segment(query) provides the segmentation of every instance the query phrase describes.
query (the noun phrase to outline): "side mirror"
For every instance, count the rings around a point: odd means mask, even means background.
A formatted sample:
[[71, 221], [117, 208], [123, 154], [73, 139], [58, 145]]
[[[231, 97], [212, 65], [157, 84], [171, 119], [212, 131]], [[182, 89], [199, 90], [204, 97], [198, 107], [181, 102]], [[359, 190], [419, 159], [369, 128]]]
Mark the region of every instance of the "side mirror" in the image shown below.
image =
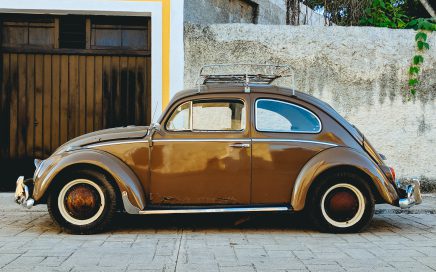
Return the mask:
[[161, 129], [161, 125], [158, 123], [152, 123], [151, 125], [151, 129], [155, 131], [160, 131]]
[[150, 129], [149, 133], [152, 137], [155, 132], [156, 132], [160, 133], [161, 129], [161, 125], [158, 123], [153, 123], [150, 125]]

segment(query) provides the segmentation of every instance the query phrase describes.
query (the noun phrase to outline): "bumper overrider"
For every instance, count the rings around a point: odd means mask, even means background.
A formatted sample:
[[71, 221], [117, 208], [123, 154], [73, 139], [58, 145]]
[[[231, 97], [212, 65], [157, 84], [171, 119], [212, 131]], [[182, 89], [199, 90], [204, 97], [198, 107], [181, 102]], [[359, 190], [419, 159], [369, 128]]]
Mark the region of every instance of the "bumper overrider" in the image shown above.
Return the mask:
[[413, 179], [407, 184], [401, 184], [397, 179], [396, 184], [396, 185], [399, 190], [400, 194], [400, 197], [398, 202], [398, 206], [403, 209], [406, 209], [418, 204], [422, 203], [422, 198], [420, 190], [420, 184], [419, 180], [415, 179]]
[[23, 176], [20, 176], [17, 180], [16, 184], [15, 197], [15, 202], [29, 209], [34, 205], [35, 201], [31, 198], [32, 194], [33, 186], [33, 179], [26, 179], [25, 180]]

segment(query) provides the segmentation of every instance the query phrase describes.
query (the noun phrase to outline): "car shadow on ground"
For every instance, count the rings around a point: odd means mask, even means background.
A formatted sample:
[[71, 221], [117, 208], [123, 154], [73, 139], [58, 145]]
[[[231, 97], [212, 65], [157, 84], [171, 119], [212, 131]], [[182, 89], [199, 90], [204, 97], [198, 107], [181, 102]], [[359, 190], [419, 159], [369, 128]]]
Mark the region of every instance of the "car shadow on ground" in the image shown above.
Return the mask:
[[[263, 231], [274, 231], [294, 233], [320, 233], [311, 223], [309, 219], [302, 213], [278, 213], [235, 213], [231, 214], [227, 213], [215, 214], [179, 214], [157, 215], [132, 215], [124, 213], [117, 213], [112, 220], [108, 229], [102, 233], [120, 234], [127, 233], [151, 233], [181, 230], [203, 231], [220, 232], [220, 233], [240, 231], [246, 232], [262, 230]], [[55, 224], [46, 212], [29, 212], [29, 217], [16, 220], [4, 221], [0, 222], [0, 237], [3, 231], [10, 231], [11, 233], [20, 232], [24, 230], [29, 234], [30, 232], [39, 233], [61, 233], [61, 230]], [[408, 231], [415, 228], [408, 223], [403, 222], [405, 218], [396, 215], [392, 215], [388, 217], [376, 215], [367, 230], [372, 232], [379, 233], [392, 232], [393, 229], [399, 232]], [[0, 219], [5, 216], [10, 217], [10, 213], [0, 214]]]
[[223, 230], [240, 229], [277, 229], [312, 230], [313, 228], [306, 217], [302, 214], [272, 213], [240, 213], [228, 214], [224, 213], [220, 214], [183, 214], [161, 215], [132, 215], [120, 213], [114, 217], [111, 229], [113, 231], [133, 230], [156, 229], [164, 230], [167, 229], [219, 229]]

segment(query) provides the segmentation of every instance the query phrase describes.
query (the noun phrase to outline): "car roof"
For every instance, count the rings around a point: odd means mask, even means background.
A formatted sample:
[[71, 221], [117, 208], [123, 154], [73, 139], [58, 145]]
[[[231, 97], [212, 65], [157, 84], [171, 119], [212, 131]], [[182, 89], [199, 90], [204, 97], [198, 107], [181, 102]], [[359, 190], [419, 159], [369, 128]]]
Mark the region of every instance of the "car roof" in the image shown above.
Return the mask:
[[[288, 88], [267, 84], [248, 84], [251, 93], [277, 94], [296, 98], [322, 108], [326, 107], [332, 109], [330, 105], [323, 101], [311, 95], [298, 91]], [[173, 98], [170, 104], [178, 100], [186, 98], [191, 96], [205, 94], [214, 94], [239, 93], [244, 92], [245, 85], [240, 83], [227, 83], [225, 84], [210, 84], [202, 85], [197, 88], [188, 89], [178, 92]]]
[[338, 122], [345, 128], [361, 143], [363, 142], [363, 135], [343, 117], [338, 113], [327, 103], [309, 94], [291, 89], [270, 84], [250, 84], [246, 85], [241, 83], [215, 83], [213, 84], [209, 84], [201, 85], [196, 88], [188, 89], [178, 92], [172, 99], [168, 106], [169, 107], [178, 100], [203, 94], [214, 94], [239, 93], [244, 92], [244, 87], [250, 87], [250, 93], [279, 94], [279, 95], [288, 96], [308, 103], [318, 108], [328, 114]]

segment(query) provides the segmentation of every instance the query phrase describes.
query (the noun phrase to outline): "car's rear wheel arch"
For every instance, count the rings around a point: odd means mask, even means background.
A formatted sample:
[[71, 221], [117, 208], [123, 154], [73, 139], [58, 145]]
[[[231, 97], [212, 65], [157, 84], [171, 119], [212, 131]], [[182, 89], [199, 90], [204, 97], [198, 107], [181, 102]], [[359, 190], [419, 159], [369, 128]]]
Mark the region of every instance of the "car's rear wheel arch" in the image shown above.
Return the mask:
[[355, 174], [359, 176], [364, 179], [367, 183], [376, 202], [376, 203], [380, 203], [384, 201], [380, 194], [374, 182], [369, 175], [360, 169], [354, 166], [348, 165], [338, 165], [340, 166], [335, 166], [328, 169], [319, 174], [314, 180], [310, 186], [306, 198], [305, 203], [305, 207], [307, 206], [315, 190], [314, 189], [322, 183], [324, 182], [325, 178], [332, 175], [336, 173], [350, 173]]

